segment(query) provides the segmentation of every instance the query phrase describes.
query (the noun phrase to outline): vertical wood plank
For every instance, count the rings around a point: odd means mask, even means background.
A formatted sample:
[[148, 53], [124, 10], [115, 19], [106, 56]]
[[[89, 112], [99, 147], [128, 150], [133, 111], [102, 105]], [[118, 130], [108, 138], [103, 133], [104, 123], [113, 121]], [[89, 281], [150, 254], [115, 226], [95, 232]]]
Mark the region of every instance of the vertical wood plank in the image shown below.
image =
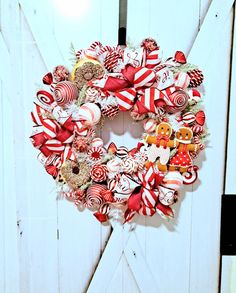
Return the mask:
[[[0, 171], [1, 184], [0, 187], [0, 198], [1, 202], [0, 209], [0, 291], [4, 292], [5, 290], [5, 242], [4, 244], [5, 234], [5, 207], [4, 202], [5, 204], [4, 191], [4, 185], [2, 181], [3, 175], [4, 173], [3, 164], [1, 164]], [[2, 79], [0, 79], [0, 115], [1, 119], [0, 121], [2, 126], [3, 122], [2, 116], [3, 110], [3, 96], [2, 83]], [[3, 162], [4, 153], [3, 152], [3, 136], [1, 133], [0, 138], [0, 147], [1, 145], [0, 152], [0, 161]]]
[[[17, 168], [18, 204], [19, 238], [19, 249], [21, 257], [21, 291], [26, 293], [31, 292], [38, 292], [42, 290], [45, 292], [58, 292], [58, 276], [57, 225], [57, 212], [56, 195], [54, 191], [55, 186], [53, 180], [47, 175], [42, 166], [37, 160], [37, 151], [33, 149], [29, 139], [32, 129], [32, 122], [30, 121], [29, 114], [32, 109], [32, 102], [38, 87], [37, 83], [40, 84], [42, 77], [47, 71], [39, 49], [32, 34], [31, 29], [26, 20], [21, 12], [20, 34], [17, 40], [23, 47], [17, 47], [22, 54], [19, 59], [22, 60], [19, 77], [21, 88], [18, 90], [16, 98], [16, 108], [17, 106], [15, 132], [16, 150], [18, 158], [16, 168]], [[22, 166], [25, 166], [25, 172], [22, 172]]]
[[234, 9], [234, 16], [233, 41], [233, 47], [231, 65], [232, 66], [231, 71], [230, 91], [229, 110], [228, 133], [228, 139], [226, 165], [225, 191], [223, 191], [227, 194], [235, 194], [236, 192], [236, 178], [234, 162], [236, 159], [236, 151], [235, 147], [236, 143], [236, 139], [234, 133], [234, 120], [236, 116], [236, 102], [234, 96], [235, 98], [236, 91], [235, 93], [236, 73], [236, 25], [235, 6]]
[[[205, 56], [197, 55], [198, 48], [195, 46], [194, 62], [199, 65], [202, 69], [205, 75], [204, 90], [205, 88], [205, 108], [207, 119], [207, 127], [209, 128], [210, 136], [208, 140], [208, 146], [205, 151], [204, 161], [200, 170], [199, 175], [201, 183], [193, 195], [191, 233], [191, 252], [190, 275], [190, 292], [196, 293], [199, 292], [218, 292], [219, 264], [220, 226], [221, 204], [221, 197], [223, 189], [225, 158], [225, 146], [226, 130], [227, 110], [229, 86], [230, 55], [231, 45], [232, 15], [228, 15], [228, 17], [220, 28], [217, 41], [215, 41], [214, 48], [211, 52], [210, 56], [206, 62]], [[200, 45], [199, 52], [202, 52], [203, 48]], [[220, 74], [217, 73], [220, 67]], [[202, 39], [201, 43], [204, 43], [204, 39]], [[224, 42], [221, 41], [224, 37]]]
[[[58, 202], [58, 228], [60, 237], [58, 242], [59, 244], [59, 284], [61, 292], [83, 292], [87, 287], [102, 253], [106, 241], [110, 232], [110, 226], [101, 225], [89, 211], [79, 212], [72, 203], [62, 200]], [[104, 44], [109, 44], [114, 45], [117, 43], [118, 21], [118, 0], [112, 2], [105, 0], [97, 1], [91, 0], [83, 3], [84, 7], [83, 13], [78, 16], [69, 17], [61, 12], [59, 8], [55, 6], [56, 1], [52, 2], [53, 20], [53, 29], [58, 49], [62, 53], [65, 60], [69, 60], [68, 66], [71, 70], [72, 66], [70, 60], [71, 56], [69, 50], [71, 41], [77, 51], [82, 48], [86, 48], [94, 41], [100, 41]], [[56, 65], [63, 61], [58, 60]], [[112, 5], [112, 10], [107, 9]], [[78, 5], [78, 10], [78, 14], [80, 13]]]
[[11, 63], [12, 53], [9, 48], [15, 35], [11, 37], [7, 34], [12, 28], [10, 25], [6, 26], [14, 13], [14, 2], [5, 1], [4, 3], [1, 3], [1, 9], [4, 9], [4, 16], [2, 10], [1, 13], [0, 50], [0, 60], [1, 64], [0, 75], [1, 90], [0, 97], [0, 120], [1, 118], [0, 159], [1, 164], [0, 179], [1, 222], [0, 229], [0, 263], [0, 291], [8, 293], [9, 292], [19, 292], [19, 278], [17, 242], [16, 200], [15, 196], [16, 192], [15, 179], [15, 163], [16, 159], [14, 145], [14, 91], [9, 80], [12, 75], [12, 70]]

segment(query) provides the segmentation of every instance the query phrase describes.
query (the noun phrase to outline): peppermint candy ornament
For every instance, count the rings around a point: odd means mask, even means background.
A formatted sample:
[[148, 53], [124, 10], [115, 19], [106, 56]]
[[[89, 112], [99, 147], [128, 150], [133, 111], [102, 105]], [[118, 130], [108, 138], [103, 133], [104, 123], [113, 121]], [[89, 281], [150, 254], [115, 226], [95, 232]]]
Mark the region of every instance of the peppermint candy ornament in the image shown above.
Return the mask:
[[93, 181], [98, 182], [102, 182], [106, 180], [107, 176], [107, 167], [105, 165], [101, 165], [97, 164], [98, 165], [94, 165], [90, 171], [90, 175]]
[[[30, 140], [39, 153], [38, 158], [45, 170], [58, 185], [63, 196], [82, 210], [82, 206], [91, 210], [96, 219], [102, 223], [111, 220], [129, 222], [136, 216], [152, 216], [156, 214], [164, 219], [172, 219], [174, 215], [173, 206], [180, 197], [185, 185], [194, 183], [198, 178], [198, 167], [194, 161], [206, 147], [206, 115], [202, 106], [203, 98], [197, 86], [203, 82], [202, 71], [188, 62], [183, 52], [179, 51], [165, 61], [161, 60], [160, 47], [153, 38], [145, 38], [137, 48], [103, 45], [98, 41], [93, 42], [88, 48], [78, 50], [75, 56], [77, 61], [73, 68], [67, 68], [62, 65], [55, 66], [53, 70], [43, 75], [42, 86], [37, 92], [31, 115], [34, 128]], [[143, 133], [131, 150], [125, 144], [119, 145], [112, 141], [109, 145], [100, 136], [105, 119], [112, 119], [122, 112], [128, 112], [133, 120], [132, 129], [135, 133], [136, 122], [143, 125]], [[125, 123], [124, 128], [130, 128]]]

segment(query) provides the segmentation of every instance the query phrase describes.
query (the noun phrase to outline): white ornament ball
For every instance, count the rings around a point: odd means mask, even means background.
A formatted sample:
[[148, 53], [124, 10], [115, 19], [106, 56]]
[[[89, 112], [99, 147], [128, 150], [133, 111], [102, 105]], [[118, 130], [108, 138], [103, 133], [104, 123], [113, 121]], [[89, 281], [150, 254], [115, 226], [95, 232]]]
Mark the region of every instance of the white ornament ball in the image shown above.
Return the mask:
[[94, 147], [103, 147], [104, 143], [102, 139], [100, 138], [94, 138], [91, 142], [91, 146]]
[[188, 87], [190, 82], [190, 78], [188, 74], [184, 72], [179, 72], [176, 76], [175, 86], [177, 86], [185, 89], [186, 88]]
[[143, 127], [144, 125], [144, 130], [149, 133], [153, 132], [154, 131], [155, 131], [157, 124], [155, 120], [151, 118], [150, 118], [145, 121]]
[[100, 120], [101, 116], [101, 111], [99, 107], [96, 104], [92, 103], [85, 103], [80, 107], [78, 113], [80, 122], [81, 121], [85, 121], [85, 124], [89, 125], [89, 126], [97, 124]]
[[107, 166], [108, 172], [118, 172], [120, 168], [121, 164], [121, 160], [116, 158], [114, 159], [113, 159], [107, 162]]
[[181, 174], [177, 171], [169, 171], [165, 176], [163, 179], [162, 184], [164, 186], [168, 188], [176, 190], [180, 189], [183, 183], [183, 178]]
[[158, 187], [159, 191], [159, 200], [162, 204], [167, 206], [171, 205], [175, 202], [176, 196], [176, 191], [166, 187], [160, 186]]

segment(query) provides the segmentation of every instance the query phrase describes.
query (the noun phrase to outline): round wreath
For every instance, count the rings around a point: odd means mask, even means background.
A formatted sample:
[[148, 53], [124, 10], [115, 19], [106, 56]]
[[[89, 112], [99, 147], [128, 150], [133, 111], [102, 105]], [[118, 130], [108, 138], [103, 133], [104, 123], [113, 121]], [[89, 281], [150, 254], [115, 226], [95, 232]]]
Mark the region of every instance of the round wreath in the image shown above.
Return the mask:
[[[31, 138], [33, 144], [40, 152], [38, 157], [48, 173], [54, 178], [62, 195], [79, 207], [85, 207], [91, 210], [101, 223], [113, 218], [131, 221], [135, 214], [151, 216], [157, 213], [166, 218], [175, 217], [171, 206], [179, 199], [179, 190], [183, 184], [192, 184], [197, 178], [198, 167], [192, 162], [204, 148], [205, 128], [205, 114], [201, 107], [202, 96], [196, 88], [204, 81], [202, 71], [187, 62], [184, 53], [177, 51], [174, 56], [162, 62], [160, 55], [160, 48], [154, 39], [146, 38], [138, 48], [104, 46], [99, 42], [94, 42], [88, 49], [75, 52], [76, 62], [71, 72], [62, 65], [56, 66], [53, 71], [46, 74], [42, 80], [47, 89], [43, 88], [37, 91], [34, 108], [31, 114], [34, 126]], [[96, 131], [105, 118], [113, 119], [120, 111], [128, 111], [134, 120], [143, 122], [144, 133], [137, 146], [130, 150], [123, 146], [118, 147], [113, 143], [106, 147]]]

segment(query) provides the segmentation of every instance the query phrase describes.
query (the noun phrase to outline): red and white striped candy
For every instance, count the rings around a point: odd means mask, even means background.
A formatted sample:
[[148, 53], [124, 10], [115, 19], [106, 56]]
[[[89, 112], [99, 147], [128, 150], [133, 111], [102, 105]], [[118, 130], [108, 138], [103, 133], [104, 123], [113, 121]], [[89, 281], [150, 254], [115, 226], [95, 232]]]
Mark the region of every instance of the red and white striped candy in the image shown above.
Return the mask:
[[198, 167], [196, 166], [192, 166], [194, 167], [190, 167], [187, 172], [186, 172], [182, 174], [183, 176], [183, 183], [187, 185], [192, 184], [197, 180], [198, 176]]
[[92, 161], [96, 161], [101, 159], [104, 152], [103, 148], [101, 147], [91, 147], [88, 151], [87, 153], [89, 157]]
[[123, 170], [124, 173], [131, 174], [137, 171], [138, 167], [138, 165], [136, 161], [132, 158], [128, 156], [125, 158], [124, 159], [122, 163], [122, 166], [121, 166]]
[[105, 185], [98, 184], [94, 184], [90, 186], [87, 191], [85, 201], [86, 199], [86, 206], [89, 208], [99, 208], [104, 202], [103, 198], [102, 197], [102, 193], [107, 190]]
[[39, 90], [36, 95], [38, 100], [42, 103], [42, 104], [47, 106], [52, 104], [54, 101], [54, 97], [48, 92], [44, 90]]
[[151, 118], [147, 119], [144, 123], [144, 129], [147, 133], [151, 133], [151, 132], [155, 131], [157, 124], [157, 123], [154, 119]]
[[90, 171], [90, 175], [92, 180], [96, 182], [102, 182], [106, 180], [107, 176], [107, 170], [108, 172], [106, 165], [98, 164], [97, 165], [93, 165]]
[[89, 126], [97, 124], [100, 120], [101, 116], [101, 111], [99, 107], [96, 104], [92, 103], [85, 103], [79, 108], [78, 117], [79, 115], [78, 120], [83, 121], [84, 121], [85, 125], [89, 125]]
[[94, 147], [98, 147], [96, 148], [100, 147], [103, 147], [104, 143], [102, 139], [100, 138], [94, 138], [91, 142], [91, 146]]
[[110, 212], [111, 208], [109, 204], [105, 203], [106, 204], [102, 204], [99, 209], [99, 212], [103, 214], [107, 214], [106, 215]]
[[76, 58], [79, 60], [81, 58], [83, 51], [82, 49], [76, 52]]
[[199, 145], [200, 150], [206, 149], [205, 148], [205, 144], [203, 144], [198, 136], [194, 136], [193, 141], [194, 139], [194, 143]]
[[56, 84], [54, 92], [55, 98], [56, 101], [58, 105], [62, 107], [71, 103], [76, 99], [78, 95], [78, 91], [76, 85], [73, 83], [69, 81], [63, 81]]
[[177, 86], [185, 89], [186, 88], [188, 87], [190, 82], [190, 78], [188, 74], [184, 72], [179, 72], [175, 77], [176, 81], [175, 82], [175, 86]]
[[93, 50], [99, 51], [100, 50], [102, 46], [101, 42], [98, 41], [94, 41], [90, 46], [89, 48]]
[[125, 158], [128, 154], [128, 149], [124, 146], [119, 146], [121, 147], [117, 148], [116, 152], [116, 156], [122, 159], [123, 158]]
[[188, 91], [189, 96], [189, 100], [190, 104], [195, 104], [201, 101], [201, 95], [199, 91], [195, 89], [192, 89]]
[[193, 132], [194, 133], [199, 134], [203, 132], [204, 130], [203, 126], [197, 125], [198, 124], [194, 125], [191, 127], [191, 128]]
[[165, 108], [166, 111], [170, 113], [175, 113], [179, 111], [181, 111], [185, 109], [188, 103], [189, 96], [188, 95], [186, 92], [180, 89], [178, 89], [169, 95], [168, 96], [167, 106]]
[[114, 179], [113, 179], [109, 181], [108, 182], [107, 186], [110, 191], [115, 191], [116, 188], [118, 183], [118, 180]]
[[52, 82], [50, 86], [50, 91], [53, 93], [57, 84], [57, 82]]
[[118, 63], [118, 61], [121, 57], [120, 53], [117, 51], [111, 51], [113, 52], [108, 52], [106, 56], [104, 61], [104, 65], [107, 70], [112, 72], [117, 65]]
[[186, 113], [182, 115], [182, 120], [184, 123], [189, 125], [195, 122], [195, 114], [191, 112], [186, 112]]
[[110, 52], [116, 50], [117, 48], [116, 47], [112, 47], [107, 45], [108, 46], [105, 46], [101, 47], [97, 54], [99, 56], [106, 52]]

